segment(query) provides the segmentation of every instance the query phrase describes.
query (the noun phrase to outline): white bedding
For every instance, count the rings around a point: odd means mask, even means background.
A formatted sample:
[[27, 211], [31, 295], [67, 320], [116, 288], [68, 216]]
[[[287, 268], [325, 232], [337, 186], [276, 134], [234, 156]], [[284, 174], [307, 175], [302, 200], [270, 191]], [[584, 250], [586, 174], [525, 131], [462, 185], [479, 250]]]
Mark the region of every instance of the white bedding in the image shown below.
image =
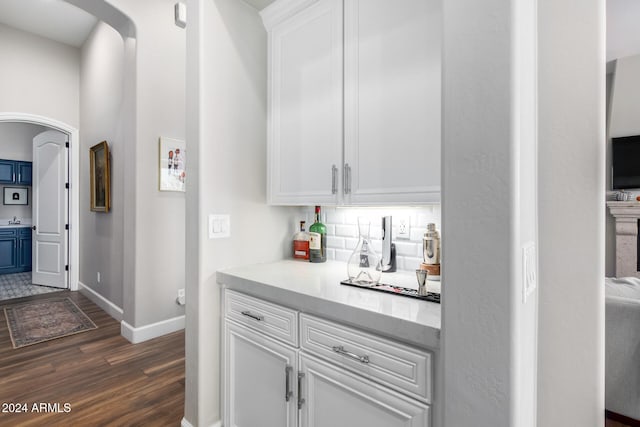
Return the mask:
[[605, 388], [605, 406], [609, 410], [635, 419], [640, 420], [640, 279], [631, 277], [629, 278], [606, 278], [605, 282], [606, 308], [606, 346], [605, 363], [606, 367]]

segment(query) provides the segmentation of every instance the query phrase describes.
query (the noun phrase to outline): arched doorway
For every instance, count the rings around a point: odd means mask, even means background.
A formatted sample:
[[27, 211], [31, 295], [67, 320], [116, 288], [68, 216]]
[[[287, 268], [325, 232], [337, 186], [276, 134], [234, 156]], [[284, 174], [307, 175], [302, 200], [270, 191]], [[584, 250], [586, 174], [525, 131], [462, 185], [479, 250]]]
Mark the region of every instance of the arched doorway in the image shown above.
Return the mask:
[[77, 226], [79, 219], [79, 145], [78, 143], [79, 133], [76, 128], [54, 119], [42, 116], [32, 114], [16, 112], [0, 112], [0, 123], [6, 122], [21, 123], [29, 123], [44, 126], [65, 133], [69, 138], [69, 239], [69, 289], [73, 291], [78, 291], [79, 271], [79, 227]]

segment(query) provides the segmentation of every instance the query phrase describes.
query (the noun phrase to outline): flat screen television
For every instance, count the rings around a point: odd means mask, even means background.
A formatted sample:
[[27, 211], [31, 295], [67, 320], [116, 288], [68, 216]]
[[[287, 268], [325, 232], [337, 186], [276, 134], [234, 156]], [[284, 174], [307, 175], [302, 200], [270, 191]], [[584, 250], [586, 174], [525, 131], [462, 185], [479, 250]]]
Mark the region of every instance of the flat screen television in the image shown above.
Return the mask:
[[635, 136], [620, 137], [612, 139], [612, 177], [613, 189], [625, 189], [640, 188], [640, 135]]

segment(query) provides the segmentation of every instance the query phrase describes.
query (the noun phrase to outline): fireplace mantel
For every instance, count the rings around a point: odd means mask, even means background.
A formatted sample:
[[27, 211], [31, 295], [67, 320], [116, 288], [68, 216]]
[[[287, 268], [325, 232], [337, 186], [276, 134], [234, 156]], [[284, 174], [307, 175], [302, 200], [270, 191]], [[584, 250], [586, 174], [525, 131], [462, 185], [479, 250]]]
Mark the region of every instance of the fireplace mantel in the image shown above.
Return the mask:
[[635, 201], [608, 201], [607, 205], [612, 216], [615, 216], [616, 232], [616, 277], [640, 277], [640, 273], [638, 269], [638, 222], [640, 219], [640, 202]]

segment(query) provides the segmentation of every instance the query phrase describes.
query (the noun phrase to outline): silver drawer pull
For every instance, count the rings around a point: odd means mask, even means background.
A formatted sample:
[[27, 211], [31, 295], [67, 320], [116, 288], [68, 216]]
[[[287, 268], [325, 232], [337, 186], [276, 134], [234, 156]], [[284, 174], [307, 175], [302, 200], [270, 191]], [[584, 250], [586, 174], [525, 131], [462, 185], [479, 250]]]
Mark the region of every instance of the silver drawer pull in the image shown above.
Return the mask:
[[297, 402], [299, 411], [301, 409], [303, 404], [306, 402], [304, 398], [300, 397], [302, 396], [302, 379], [304, 378], [305, 374], [301, 372], [298, 372], [298, 402]]
[[240, 313], [245, 316], [246, 316], [258, 321], [263, 321], [265, 316], [253, 314], [249, 311], [247, 310]]
[[367, 355], [361, 356], [345, 350], [343, 346], [334, 346], [333, 345], [332, 350], [337, 353], [359, 361], [363, 363], [368, 364], [369, 362], [369, 358]]
[[290, 390], [290, 375], [293, 369], [291, 366], [286, 366], [285, 369], [285, 401], [288, 402], [293, 395], [293, 391]]

